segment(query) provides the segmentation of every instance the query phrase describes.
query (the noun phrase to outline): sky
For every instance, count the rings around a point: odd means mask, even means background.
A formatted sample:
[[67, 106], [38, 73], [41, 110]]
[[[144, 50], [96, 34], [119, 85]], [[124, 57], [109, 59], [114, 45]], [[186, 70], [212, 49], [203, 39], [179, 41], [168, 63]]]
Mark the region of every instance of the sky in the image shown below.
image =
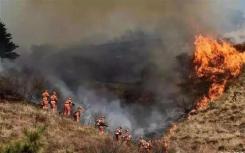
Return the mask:
[[184, 1], [178, 0], [120, 0], [105, 0], [107, 1], [95, 0], [84, 1], [76, 0], [0, 0], [0, 19], [6, 24], [8, 29], [13, 35], [15, 41], [21, 46], [30, 47], [31, 45], [50, 44], [55, 44], [61, 46], [78, 43], [87, 42], [103, 42], [120, 36], [126, 31], [132, 30], [133, 31], [138, 29], [149, 32], [155, 31], [165, 32], [164, 29], [166, 22], [172, 22], [171, 20], [178, 22], [188, 22], [193, 30], [200, 31], [204, 30], [210, 32], [222, 32], [223, 28], [229, 28], [230, 24], [228, 21], [230, 17], [230, 11], [237, 10], [244, 11], [245, 3], [243, 0], [201, 0], [197, 1], [193, 0], [188, 0]]

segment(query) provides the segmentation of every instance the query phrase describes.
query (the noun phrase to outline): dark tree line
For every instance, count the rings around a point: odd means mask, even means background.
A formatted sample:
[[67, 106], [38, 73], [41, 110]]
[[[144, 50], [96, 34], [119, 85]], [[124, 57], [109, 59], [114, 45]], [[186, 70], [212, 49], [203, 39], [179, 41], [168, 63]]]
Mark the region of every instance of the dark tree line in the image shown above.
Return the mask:
[[6, 29], [4, 24], [0, 22], [0, 58], [2, 59], [6, 58], [7, 59], [12, 59], [10, 60], [16, 59], [19, 55], [14, 51], [18, 46], [11, 41], [12, 37], [10, 33], [7, 32], [7, 29]]
[[[11, 34], [7, 32], [7, 29], [6, 29], [4, 24], [0, 21], [0, 64], [2, 59], [8, 59], [12, 60], [16, 59], [19, 55], [15, 52], [15, 50], [18, 46], [11, 41], [12, 39], [12, 38]], [[16, 79], [14, 79], [12, 78], [17, 76], [13, 75], [6, 75], [6, 73], [3, 74], [3, 76], [1, 72], [0, 75], [0, 101], [3, 99], [12, 99], [10, 100], [16, 99], [20, 99], [21, 96], [18, 95], [18, 93], [16, 93], [17, 88], [16, 87]]]

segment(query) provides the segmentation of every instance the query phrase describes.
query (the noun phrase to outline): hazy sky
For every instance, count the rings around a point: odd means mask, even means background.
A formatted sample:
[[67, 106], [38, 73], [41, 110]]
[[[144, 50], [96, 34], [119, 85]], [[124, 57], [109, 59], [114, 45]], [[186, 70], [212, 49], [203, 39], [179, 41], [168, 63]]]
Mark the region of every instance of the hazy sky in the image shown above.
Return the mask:
[[60, 45], [79, 43], [83, 41], [90, 41], [107, 40], [119, 36], [126, 31], [132, 30], [142, 30], [147, 32], [158, 31], [164, 32], [166, 22], [172, 22], [184, 24], [190, 24], [190, 29], [203, 31], [202, 29], [218, 32], [225, 27], [226, 28], [230, 26], [228, 20], [230, 14], [226, 13], [234, 9], [243, 11], [245, 4], [243, 0], [186, 0], [103, 0], [105, 1], [99, 0], [0, 0], [0, 17], [14, 37], [15, 41], [22, 46], [30, 46], [34, 44], [47, 44], [45, 43]]

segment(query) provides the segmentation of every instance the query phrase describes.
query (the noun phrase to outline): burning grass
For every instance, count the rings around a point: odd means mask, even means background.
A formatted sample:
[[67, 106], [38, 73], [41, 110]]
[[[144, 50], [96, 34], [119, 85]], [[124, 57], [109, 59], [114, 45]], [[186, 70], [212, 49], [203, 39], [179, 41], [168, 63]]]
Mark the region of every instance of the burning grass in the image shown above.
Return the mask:
[[[193, 67], [193, 73], [191, 79], [197, 90], [205, 88], [205, 90], [201, 90], [204, 94], [200, 97], [195, 106], [187, 116], [187, 120], [183, 119], [172, 125], [166, 133], [163, 139], [168, 144], [167, 147], [168, 151], [175, 152], [186, 152], [190, 153], [203, 152], [215, 153], [220, 151], [237, 152], [245, 151], [245, 137], [243, 127], [245, 121], [244, 114], [245, 111], [244, 90], [245, 75], [241, 76], [239, 82], [237, 79], [242, 73], [243, 67], [245, 63], [245, 53], [239, 49], [239, 51], [231, 44], [222, 40], [216, 40], [210, 37], [196, 36], [195, 46], [195, 50], [192, 63]], [[232, 82], [233, 86], [230, 87]]]
[[221, 96], [224, 92], [226, 86], [229, 81], [239, 76], [243, 67], [245, 63], [245, 54], [238, 51], [229, 43], [222, 40], [218, 41], [212, 38], [206, 37], [200, 35], [196, 37], [195, 45], [195, 49], [193, 62], [194, 68], [194, 77], [209, 82], [210, 84], [207, 94], [198, 101], [196, 105], [197, 109], [204, 109], [208, 107], [209, 102], [215, 100]]
[[[176, 129], [172, 132], [167, 133], [165, 137], [168, 140], [169, 144], [168, 150], [174, 152], [187, 153], [202, 153], [233, 152], [245, 152], [245, 86], [244, 88], [245, 81], [245, 73], [239, 79], [235, 85], [230, 86], [220, 98], [208, 104], [207, 109], [203, 110], [198, 110], [198, 113], [190, 116], [189, 120], [184, 120], [176, 124]], [[238, 92], [241, 94], [236, 94], [236, 98], [233, 96]]]

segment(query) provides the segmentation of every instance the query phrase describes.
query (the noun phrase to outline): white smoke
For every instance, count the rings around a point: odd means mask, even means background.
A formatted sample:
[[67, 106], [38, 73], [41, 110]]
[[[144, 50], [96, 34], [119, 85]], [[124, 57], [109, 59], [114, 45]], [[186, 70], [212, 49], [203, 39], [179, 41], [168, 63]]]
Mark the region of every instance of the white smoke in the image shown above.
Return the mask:
[[[105, 6], [95, 5], [89, 2], [84, 5], [85, 0], [77, 3], [65, 0], [54, 0], [49, 2], [38, 0], [8, 0], [0, 0], [1, 5], [0, 16], [6, 24], [19, 46], [26, 46], [39, 45], [32, 48], [30, 53], [24, 52], [17, 61], [18, 68], [29, 67], [33, 70], [37, 71], [46, 78], [53, 87], [59, 89], [63, 97], [72, 96], [76, 105], [84, 105], [87, 109], [85, 116], [86, 123], [89, 123], [94, 113], [99, 112], [104, 113], [107, 117], [111, 130], [119, 125], [131, 129], [137, 135], [160, 133], [173, 121], [184, 113], [183, 109], [176, 105], [176, 98], [179, 98], [177, 84], [181, 79], [174, 68], [176, 63], [175, 56], [183, 53], [190, 53], [192, 50], [193, 39], [196, 34], [203, 33], [218, 35], [228, 32], [225, 36], [230, 37], [237, 42], [242, 42], [244, 39], [244, 18], [241, 14], [242, 9], [237, 7], [242, 1], [236, 0], [237, 4], [233, 1], [225, 0], [203, 0], [197, 1], [189, 0], [184, 2], [180, 0], [163, 0], [165, 1], [152, 0], [151, 2], [138, 0], [126, 0], [115, 3], [105, 2]], [[143, 83], [143, 88], [153, 91], [156, 95], [156, 101], [145, 105], [134, 102], [126, 104], [118, 97], [112, 93], [97, 94], [95, 90], [89, 88], [85, 85], [92, 81], [110, 82], [123, 81], [127, 83], [134, 83], [139, 81], [139, 74], [149, 66], [151, 74]]]

